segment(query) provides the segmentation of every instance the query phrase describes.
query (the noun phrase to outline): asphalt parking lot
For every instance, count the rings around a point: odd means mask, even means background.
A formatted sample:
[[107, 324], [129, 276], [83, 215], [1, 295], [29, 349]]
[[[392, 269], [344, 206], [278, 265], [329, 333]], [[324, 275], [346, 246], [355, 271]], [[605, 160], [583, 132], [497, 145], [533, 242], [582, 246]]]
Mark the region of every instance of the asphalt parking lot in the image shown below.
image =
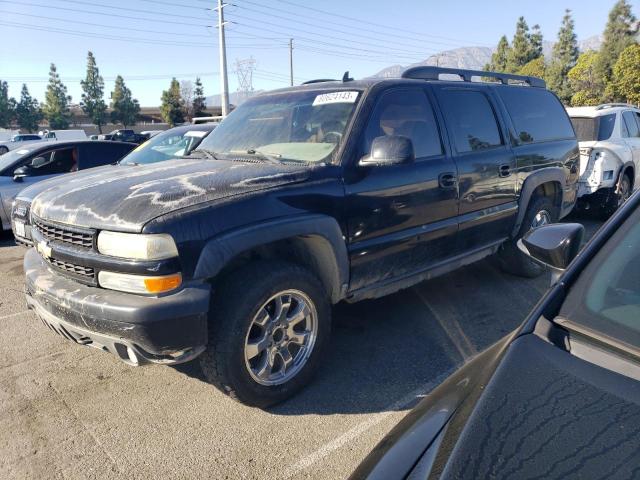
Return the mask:
[[[312, 385], [291, 401], [266, 411], [241, 406], [201, 380], [197, 366], [132, 368], [97, 350], [77, 346], [53, 334], [25, 308], [22, 290], [22, 253], [6, 233], [0, 240], [0, 478], [279, 478], [345, 478], [371, 449], [410, 408], [457, 367], [516, 327], [547, 288], [548, 275], [531, 281], [502, 274], [490, 259], [383, 299], [352, 305], [340, 305], [334, 309], [334, 333], [326, 363]], [[578, 218], [586, 225], [590, 236], [600, 224], [596, 222]]]

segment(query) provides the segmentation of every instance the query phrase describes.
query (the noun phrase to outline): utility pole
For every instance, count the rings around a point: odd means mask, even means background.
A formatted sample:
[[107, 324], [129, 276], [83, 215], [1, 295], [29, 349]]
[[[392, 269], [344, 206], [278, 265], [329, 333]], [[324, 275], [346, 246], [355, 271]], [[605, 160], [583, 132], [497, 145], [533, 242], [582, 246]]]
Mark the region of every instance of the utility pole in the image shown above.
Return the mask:
[[229, 104], [228, 81], [227, 70], [226, 51], [224, 25], [225, 27], [223, 8], [227, 5], [221, 0], [217, 0], [219, 42], [220, 75], [221, 77], [221, 102], [222, 116], [225, 117], [229, 114]]
[[293, 38], [289, 38], [289, 53], [290, 73], [290, 85], [292, 86], [294, 85], [293, 68]]

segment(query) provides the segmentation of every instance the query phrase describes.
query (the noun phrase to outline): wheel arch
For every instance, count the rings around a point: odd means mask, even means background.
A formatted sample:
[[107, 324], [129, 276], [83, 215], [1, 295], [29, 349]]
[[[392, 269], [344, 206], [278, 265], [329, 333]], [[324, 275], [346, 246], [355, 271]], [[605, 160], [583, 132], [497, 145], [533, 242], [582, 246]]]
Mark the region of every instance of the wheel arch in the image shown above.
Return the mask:
[[306, 267], [319, 277], [333, 303], [337, 303], [346, 294], [349, 278], [349, 266], [347, 249], [340, 227], [334, 218], [322, 215], [305, 215], [273, 220], [259, 224], [241, 228], [212, 239], [205, 245], [196, 266], [194, 277], [211, 280], [235, 269], [254, 259], [271, 259], [275, 258], [290, 261]]
[[519, 231], [527, 210], [532, 198], [540, 194], [551, 197], [558, 210], [562, 211], [563, 195], [563, 185], [566, 179], [566, 175], [564, 169], [560, 167], [550, 167], [542, 169], [530, 174], [525, 180], [521, 189], [518, 204], [518, 211], [515, 224], [512, 231], [512, 237], [515, 238]]

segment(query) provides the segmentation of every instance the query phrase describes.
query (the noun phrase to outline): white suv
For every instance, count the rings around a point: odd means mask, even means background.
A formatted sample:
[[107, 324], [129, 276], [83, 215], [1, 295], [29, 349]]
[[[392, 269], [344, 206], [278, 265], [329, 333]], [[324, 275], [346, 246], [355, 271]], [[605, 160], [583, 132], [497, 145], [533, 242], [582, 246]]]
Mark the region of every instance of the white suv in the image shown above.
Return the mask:
[[626, 104], [605, 104], [597, 106], [567, 108], [580, 144], [580, 178], [578, 195], [581, 199], [580, 204], [587, 209], [596, 209], [607, 216], [617, 209], [629, 196], [638, 183], [640, 172], [640, 109]]

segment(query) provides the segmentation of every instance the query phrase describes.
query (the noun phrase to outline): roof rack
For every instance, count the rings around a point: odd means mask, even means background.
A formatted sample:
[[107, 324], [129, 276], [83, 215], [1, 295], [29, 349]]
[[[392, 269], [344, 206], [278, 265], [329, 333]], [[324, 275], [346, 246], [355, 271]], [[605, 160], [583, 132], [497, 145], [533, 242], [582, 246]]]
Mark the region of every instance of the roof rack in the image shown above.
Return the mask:
[[599, 105], [595, 109], [597, 110], [601, 110], [609, 108], [622, 107], [626, 107], [635, 108], [633, 105], [625, 103], [607, 103]]
[[472, 82], [472, 77], [493, 78], [497, 80], [502, 84], [519, 83], [527, 84], [532, 87], [546, 88], [546, 84], [544, 80], [536, 77], [526, 76], [496, 72], [451, 68], [447, 68], [428, 66], [421, 66], [408, 69], [402, 73], [402, 78], [430, 80], [440, 80], [440, 75], [446, 74], [453, 75], [457, 75], [463, 81], [468, 82]]

